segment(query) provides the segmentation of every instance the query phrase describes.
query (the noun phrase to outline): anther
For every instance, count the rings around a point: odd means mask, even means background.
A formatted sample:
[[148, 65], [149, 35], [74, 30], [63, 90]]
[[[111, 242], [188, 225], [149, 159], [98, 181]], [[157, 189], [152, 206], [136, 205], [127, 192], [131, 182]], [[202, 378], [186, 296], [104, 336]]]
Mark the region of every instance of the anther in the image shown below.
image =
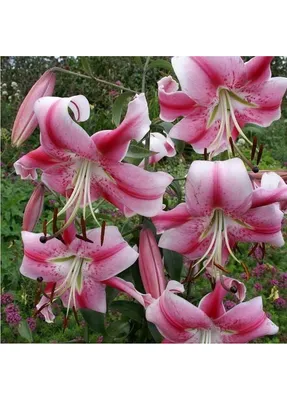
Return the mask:
[[41, 283], [43, 281], [43, 277], [39, 276], [38, 278], [37, 276], [37, 282]]
[[253, 137], [253, 141], [251, 153], [251, 161], [253, 160], [256, 152], [257, 142], [257, 137], [255, 137], [257, 136]]
[[44, 236], [47, 236], [47, 222], [46, 218], [43, 222], [43, 232]]
[[207, 148], [204, 148], [204, 160], [208, 160], [208, 157]]
[[232, 137], [229, 137], [229, 141], [232, 153], [235, 158], [235, 156], [234, 143]]
[[76, 237], [81, 240], [91, 243], [93, 243], [93, 241], [89, 239], [88, 238], [86, 232], [86, 222], [84, 218], [83, 217], [82, 215], [81, 219], [81, 223], [82, 235], [76, 234]]
[[229, 290], [231, 293], [236, 294], [238, 290], [236, 286], [231, 286]]
[[[260, 163], [263, 152], [264, 145], [262, 144], [261, 143], [259, 150], [257, 158], [257, 165], [259, 165], [259, 163]], [[257, 173], [259, 171], [258, 169]], [[255, 172], [254, 170], [253, 172]]]
[[103, 221], [101, 228], [101, 246], [102, 246], [104, 242], [105, 230], [106, 225], [106, 221]]
[[253, 167], [252, 170], [254, 173], [258, 173], [259, 171], [259, 169], [257, 165]]
[[246, 280], [249, 280], [250, 278], [250, 273], [245, 263], [241, 262], [241, 264], [246, 274]]
[[217, 264], [217, 263], [213, 261], [213, 264], [219, 269], [224, 272], [228, 274], [230, 272], [224, 268], [224, 267], [219, 264]]
[[49, 238], [45, 236], [41, 236], [39, 240], [40, 240], [41, 243], [45, 244], [50, 238], [49, 236]]

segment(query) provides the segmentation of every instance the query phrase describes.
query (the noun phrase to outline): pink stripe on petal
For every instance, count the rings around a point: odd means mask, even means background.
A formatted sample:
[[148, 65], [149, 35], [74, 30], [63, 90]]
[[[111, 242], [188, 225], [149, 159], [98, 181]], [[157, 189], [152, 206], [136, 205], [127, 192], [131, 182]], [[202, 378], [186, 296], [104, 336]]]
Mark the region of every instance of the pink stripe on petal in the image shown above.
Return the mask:
[[170, 75], [161, 79], [158, 83], [158, 90], [160, 109], [160, 118], [165, 121], [171, 122], [180, 116], [188, 116], [196, 104], [192, 99], [183, 92], [178, 91], [178, 85]]
[[140, 141], [149, 130], [150, 122], [148, 112], [148, 108], [145, 96], [142, 92], [142, 94], [136, 95], [134, 99], [129, 103], [127, 113], [123, 121], [116, 129], [108, 131], [102, 131], [95, 133], [92, 137], [92, 139], [100, 153], [113, 160], [120, 161], [125, 157], [129, 144], [132, 139]]
[[270, 65], [273, 59], [273, 57], [267, 56], [256, 56], [244, 64], [247, 77], [248, 81], [259, 83], [269, 79], [271, 76], [271, 70]]
[[191, 219], [191, 216], [187, 208], [186, 203], [182, 203], [178, 205], [173, 209], [169, 211], [163, 211], [159, 212], [156, 216], [152, 218], [152, 220], [157, 229], [157, 233], [159, 234], [164, 232], [165, 230], [179, 226], [187, 222]]

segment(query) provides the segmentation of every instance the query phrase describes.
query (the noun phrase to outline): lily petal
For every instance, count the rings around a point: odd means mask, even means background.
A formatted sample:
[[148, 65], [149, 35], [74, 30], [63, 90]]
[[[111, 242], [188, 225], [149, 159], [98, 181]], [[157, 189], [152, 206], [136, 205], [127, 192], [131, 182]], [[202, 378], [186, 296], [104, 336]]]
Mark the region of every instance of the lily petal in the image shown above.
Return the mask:
[[252, 81], [254, 83], [260, 83], [265, 81], [271, 78], [271, 70], [270, 65], [274, 57], [270, 56], [255, 56], [247, 62], [244, 65], [247, 76], [248, 81]]
[[181, 225], [187, 222], [191, 219], [191, 216], [188, 209], [186, 205], [186, 203], [182, 203], [178, 205], [173, 209], [169, 211], [160, 211], [156, 216], [152, 218], [152, 221], [156, 227], [157, 231], [158, 234], [162, 234], [165, 230], [173, 228]]
[[[102, 168], [110, 175], [99, 175], [95, 178], [95, 182], [101, 190], [101, 195], [109, 201], [113, 203], [124, 212], [126, 208], [144, 216], [151, 217], [157, 214], [162, 208], [162, 200], [166, 187], [170, 184], [173, 179], [171, 175], [163, 172], [148, 172], [139, 167], [125, 163], [119, 163], [106, 159], [101, 159]], [[95, 172], [99, 174], [100, 171]]]
[[252, 208], [256, 207], [271, 204], [277, 202], [287, 202], [287, 186], [283, 179], [277, 174], [273, 172], [269, 172], [263, 174], [261, 181], [261, 187], [253, 191], [252, 198]]
[[[278, 204], [271, 204], [269, 205], [255, 208], [250, 210], [243, 215], [244, 224], [241, 224], [240, 221], [237, 222], [226, 217], [226, 221], [228, 233], [234, 237], [236, 241], [247, 242], [260, 242], [269, 243], [277, 247], [283, 246], [284, 242], [281, 230], [281, 223], [283, 218], [283, 214], [280, 210]], [[246, 224], [250, 226], [250, 228], [243, 225]]]
[[132, 139], [140, 141], [148, 131], [151, 122], [148, 115], [148, 108], [145, 95], [142, 93], [134, 97], [136, 98], [129, 103], [127, 113], [121, 124], [115, 130], [107, 130], [98, 132], [93, 135], [92, 139], [100, 153], [106, 157], [113, 160], [120, 161], [125, 157], [129, 144]]
[[71, 157], [69, 151], [77, 155], [92, 160], [97, 160], [97, 151], [95, 145], [89, 136], [82, 127], [72, 120], [69, 114], [69, 108], [73, 111], [76, 121], [84, 121], [89, 118], [90, 110], [88, 101], [83, 95], [79, 95], [68, 98], [46, 97], [39, 99], [35, 104], [34, 110], [39, 123], [41, 134], [41, 143], [47, 153], [56, 158], [60, 158], [64, 161], [68, 161]]
[[77, 291], [76, 296], [77, 308], [85, 308], [93, 310], [102, 313], [106, 313], [107, 309], [106, 300], [106, 293], [105, 291], [106, 285], [98, 282], [91, 277], [84, 277], [83, 284], [83, 288], [80, 294]]
[[215, 325], [221, 329], [221, 336], [224, 343], [246, 343], [259, 337], [267, 335], [275, 335], [278, 331], [278, 327], [269, 320], [263, 310], [261, 297], [256, 297], [256, 298], [238, 305], [227, 312], [219, 318], [214, 321]]
[[218, 100], [218, 87], [222, 86], [231, 89], [237, 88], [243, 85], [247, 80], [243, 61], [241, 57], [234, 57], [229, 56], [225, 57], [172, 57], [172, 65], [179, 80], [183, 91], [193, 100], [200, 105], [209, 106]]
[[60, 240], [52, 239], [43, 244], [39, 240], [42, 235], [26, 231], [22, 231], [22, 238], [24, 246], [24, 256], [20, 270], [21, 274], [32, 279], [36, 279], [41, 276], [45, 282], [55, 282], [64, 278], [67, 274], [71, 265], [71, 260], [67, 259], [71, 254], [66, 245], [63, 244]]
[[251, 204], [252, 185], [247, 172], [243, 163], [240, 159], [236, 158], [221, 162], [201, 161], [194, 161], [191, 166], [188, 175], [186, 185], [186, 204], [192, 216], [199, 216], [210, 215], [215, 208], [221, 208], [228, 213], [241, 213], [249, 208]]
[[37, 174], [36, 169], [38, 168], [44, 170], [60, 162], [60, 160], [56, 158], [52, 157], [45, 152], [42, 146], [26, 154], [14, 163], [14, 167], [17, 174], [21, 176], [22, 179], [30, 179], [37, 180]]
[[171, 122], [180, 116], [186, 116], [190, 114], [196, 104], [191, 98], [182, 91], [178, 91], [179, 87], [178, 83], [170, 76], [161, 79], [158, 83], [158, 92], [160, 108], [160, 118], [165, 121]]
[[84, 276], [90, 277], [96, 281], [104, 281], [116, 275], [131, 266], [138, 259], [138, 253], [131, 247], [128, 244], [121, 235], [117, 227], [111, 226], [107, 226], [105, 229], [105, 233], [103, 245], [101, 247], [101, 228], [97, 228], [92, 230], [87, 231], [87, 237], [94, 242], [91, 243], [75, 238], [69, 248], [76, 253], [79, 257], [92, 259], [92, 263], [83, 267], [83, 272]]

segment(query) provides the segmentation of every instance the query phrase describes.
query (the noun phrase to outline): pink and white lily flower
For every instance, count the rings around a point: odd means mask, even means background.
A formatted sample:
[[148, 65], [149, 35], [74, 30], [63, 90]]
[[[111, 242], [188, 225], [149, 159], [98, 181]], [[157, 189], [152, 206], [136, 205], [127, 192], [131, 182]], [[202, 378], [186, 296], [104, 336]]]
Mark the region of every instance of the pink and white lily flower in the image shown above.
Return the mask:
[[[146, 308], [146, 316], [147, 320], [155, 324], [159, 331], [165, 338], [164, 343], [246, 343], [257, 338], [267, 335], [273, 335], [278, 332], [278, 328], [266, 315], [262, 307], [262, 298], [258, 297], [246, 302], [240, 303], [227, 312], [223, 304], [223, 299], [227, 291], [222, 287], [221, 283], [217, 281], [214, 291], [206, 295], [202, 299], [197, 307], [193, 305], [181, 297], [177, 296], [176, 293], [183, 293], [184, 289], [183, 285], [175, 281], [170, 281], [162, 295], [149, 306]], [[244, 293], [240, 300], [244, 300]]]
[[287, 212], [287, 185], [283, 179], [277, 173], [273, 172], [265, 172], [262, 176], [260, 184], [254, 192], [252, 200], [252, 206], [255, 207], [259, 205], [270, 204], [268, 203], [273, 202], [277, 201], [280, 205], [280, 209], [284, 212]]
[[[44, 282], [48, 282], [51, 289], [51, 283], [56, 283], [53, 294], [53, 298], [61, 297], [62, 301], [68, 312], [71, 307], [80, 308], [88, 308], [102, 313], [106, 313], [106, 298], [104, 281], [108, 280], [132, 265], [138, 257], [138, 253], [125, 241], [116, 227], [112, 226], [106, 226], [104, 241], [101, 246], [101, 229], [97, 228], [87, 231], [87, 236], [93, 243], [75, 238], [75, 229], [72, 224], [63, 234], [64, 243], [54, 237], [43, 245], [39, 239], [42, 235], [25, 231], [21, 232], [24, 246], [24, 256], [20, 270], [23, 275], [32, 279], [41, 278]], [[50, 320], [52, 315], [48, 312]]]
[[132, 139], [141, 140], [148, 130], [150, 123], [147, 104], [144, 94], [136, 95], [134, 100], [129, 103], [127, 113], [124, 119], [117, 129], [97, 132], [91, 137], [69, 116], [69, 109], [73, 112], [77, 121], [84, 121], [88, 119], [90, 111], [89, 103], [85, 97], [80, 95], [69, 98], [45, 97], [38, 100], [35, 105], [35, 112], [39, 123], [41, 134], [41, 147], [25, 155], [14, 164], [16, 171], [24, 179], [36, 179], [37, 175], [36, 168], [42, 169], [43, 173], [41, 179], [49, 188], [68, 198], [65, 206], [58, 215], [65, 213], [69, 208], [73, 209], [69, 223], [73, 220], [79, 208], [83, 206], [83, 213], [84, 219], [87, 204], [95, 219], [92, 202], [102, 197], [116, 206], [127, 216], [131, 216], [137, 213], [149, 217], [155, 215], [162, 209], [162, 198], [166, 188], [171, 182], [173, 178], [168, 174], [163, 172], [148, 172], [137, 166], [122, 162], [128, 149], [129, 144]]
[[[228, 253], [238, 262], [240, 262], [234, 254], [232, 248], [236, 242], [265, 242], [279, 247], [284, 244], [281, 228], [281, 223], [283, 215], [279, 208], [275, 191], [273, 196], [261, 198], [263, 204], [261, 205], [257, 190], [253, 190], [250, 179], [242, 161], [237, 158], [224, 161], [195, 161], [191, 164], [186, 183], [186, 203], [181, 203], [171, 211], [161, 212], [152, 219], [157, 229], [158, 234], [163, 233], [159, 242], [159, 247], [170, 249], [182, 254], [192, 260], [197, 260], [194, 266], [205, 260], [205, 265], [223, 265], [227, 259]], [[257, 200], [253, 208], [253, 198]]]
[[170, 130], [170, 137], [182, 140], [191, 144], [196, 152], [203, 153], [206, 147], [211, 157], [229, 148], [229, 138], [232, 137], [235, 141], [239, 134], [250, 143], [242, 130], [243, 126], [248, 123], [252, 123], [265, 127], [269, 126], [272, 122], [280, 118], [282, 99], [287, 88], [287, 78], [279, 77], [271, 78], [270, 64], [273, 57], [255, 57], [244, 63], [241, 57], [228, 56], [224, 57], [184, 57], [172, 57], [172, 64], [181, 86], [181, 92], [177, 83], [171, 76], [163, 78], [158, 82], [158, 88], [161, 119], [171, 122], [181, 116], [185, 117]]
[[[154, 164], [161, 160], [164, 157], [174, 157], [176, 154], [176, 152], [174, 144], [170, 137], [167, 137], [162, 134], [157, 132], [152, 132], [154, 133], [150, 133], [150, 151], [154, 152], [156, 154], [151, 155], [148, 160], [149, 164]], [[144, 160], [143, 160], [140, 165], [140, 166], [144, 166]]]

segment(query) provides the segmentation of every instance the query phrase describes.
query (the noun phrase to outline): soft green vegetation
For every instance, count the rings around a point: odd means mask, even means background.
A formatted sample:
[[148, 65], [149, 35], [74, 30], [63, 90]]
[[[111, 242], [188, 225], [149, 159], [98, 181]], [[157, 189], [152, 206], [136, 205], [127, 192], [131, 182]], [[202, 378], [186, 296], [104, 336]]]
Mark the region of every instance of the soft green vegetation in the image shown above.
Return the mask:
[[[5, 56], [2, 60], [2, 169], [1, 173], [2, 185], [2, 213], [1, 217], [2, 233], [2, 293], [11, 293], [14, 297], [14, 302], [19, 308], [22, 320], [33, 316], [37, 289], [37, 283], [20, 275], [19, 268], [23, 255], [21, 239], [21, 227], [24, 208], [34, 188], [31, 182], [22, 180], [14, 173], [13, 164], [21, 154], [37, 147], [39, 138], [37, 132], [19, 149], [12, 148], [10, 142], [11, 129], [19, 105], [30, 87], [48, 67], [57, 66], [84, 73], [80, 59], [63, 58], [59, 61], [50, 57], [44, 58], [36, 58], [26, 57], [10, 59]], [[127, 297], [119, 294], [114, 290], [108, 289], [109, 312], [106, 317], [88, 312], [78, 313], [79, 326], [73, 314], [69, 319], [67, 327], [63, 330], [65, 311], [57, 301], [54, 306], [56, 317], [54, 324], [48, 324], [36, 316], [36, 329], [32, 332], [23, 322], [20, 329], [5, 322], [4, 304], [1, 308], [2, 318], [2, 342], [68, 343], [87, 342], [142, 342], [145, 337], [149, 342], [160, 341], [159, 334], [151, 324], [146, 324], [143, 311], [137, 303], [132, 306], [126, 304]], [[282, 287], [282, 273], [286, 271], [287, 252], [285, 247], [276, 250], [266, 245], [265, 269], [258, 273], [259, 277], [252, 274], [257, 263], [253, 256], [247, 256], [250, 246], [240, 244], [240, 250], [251, 274], [251, 278], [245, 281], [247, 288], [247, 299], [259, 295], [263, 296], [265, 310], [270, 314], [270, 318], [281, 328], [277, 336], [258, 340], [256, 342], [287, 343], [287, 322], [286, 307], [281, 308], [276, 300], [279, 296], [287, 301], [287, 289]], [[63, 74], [58, 74], [55, 96], [68, 96], [81, 93], [86, 95], [92, 105], [91, 119], [82, 125], [91, 134], [99, 130], [113, 128], [112, 117], [112, 106], [115, 98], [111, 88], [91, 81]], [[287, 115], [285, 102], [281, 119], [266, 129], [251, 127], [244, 129], [250, 138], [256, 134], [260, 143], [264, 144], [266, 148], [260, 165], [261, 169], [282, 169], [286, 167], [287, 157]], [[120, 80], [124, 86], [134, 89], [140, 88], [144, 57], [94, 57], [89, 61], [95, 76], [114, 82]], [[133, 229], [141, 223], [141, 219], [137, 217], [127, 220], [106, 202], [102, 202], [97, 212], [99, 221], [117, 225], [131, 245], [138, 243], [138, 230]], [[192, 161], [202, 157], [191, 151], [191, 147], [178, 142], [177, 147], [179, 153], [175, 158], [163, 160], [154, 168], [167, 171], [176, 178], [184, 178]], [[147, 73], [147, 95], [150, 107], [150, 116], [153, 121], [152, 130], [162, 131], [163, 127], [158, 125], [157, 80], [168, 72], [168, 65], [154, 63]], [[195, 304], [211, 289], [208, 280], [202, 275], [189, 288], [188, 296]], [[168, 208], [172, 208], [179, 202], [184, 200], [184, 180], [177, 180], [163, 200]], [[56, 199], [47, 192], [42, 220], [51, 217], [54, 208], [61, 199]], [[142, 289], [136, 264], [120, 275], [133, 282], [138, 289]], [[242, 280], [243, 269], [231, 262], [227, 267], [234, 277]], [[84, 320], [88, 321], [92, 318], [96, 326], [88, 328]], [[284, 76], [277, 59], [274, 68]], [[243, 145], [242, 149], [248, 157], [249, 149]], [[12, 81], [17, 83], [17, 90], [11, 87]], [[187, 273], [188, 267], [182, 271], [182, 279]], [[41, 232], [41, 221], [36, 230]], [[89, 221], [88, 228], [94, 227]], [[110, 304], [113, 299], [117, 301]], [[7, 94], [3, 95], [4, 89]]]

